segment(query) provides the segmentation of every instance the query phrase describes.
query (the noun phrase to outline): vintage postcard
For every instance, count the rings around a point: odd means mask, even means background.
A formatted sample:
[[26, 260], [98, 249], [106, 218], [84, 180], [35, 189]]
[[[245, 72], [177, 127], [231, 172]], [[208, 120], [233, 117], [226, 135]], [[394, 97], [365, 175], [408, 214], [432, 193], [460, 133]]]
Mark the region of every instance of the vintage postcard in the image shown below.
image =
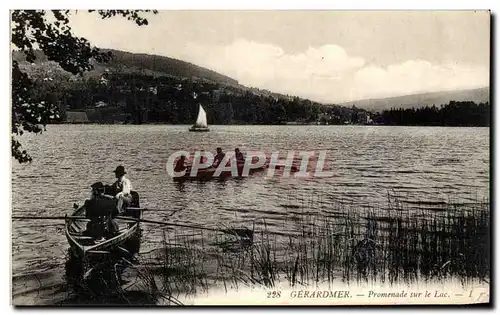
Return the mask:
[[490, 178], [490, 11], [229, 11], [105, 10], [12, 10], [11, 16], [11, 176], [12, 180], [11, 241], [12, 304], [16, 306], [121, 305], [383, 305], [406, 304], [490, 304]]

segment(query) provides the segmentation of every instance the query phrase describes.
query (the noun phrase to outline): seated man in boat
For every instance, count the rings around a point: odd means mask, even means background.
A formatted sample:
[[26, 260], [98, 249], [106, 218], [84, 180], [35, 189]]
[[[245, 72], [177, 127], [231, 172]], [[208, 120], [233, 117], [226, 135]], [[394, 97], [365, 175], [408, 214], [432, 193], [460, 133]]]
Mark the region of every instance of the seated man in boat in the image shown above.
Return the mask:
[[238, 164], [244, 163], [245, 161], [245, 159], [242, 152], [238, 149], [240, 148], [235, 148], [235, 158]]
[[117, 229], [116, 223], [112, 221], [111, 215], [116, 210], [116, 200], [111, 196], [104, 195], [105, 189], [102, 182], [98, 182], [91, 185], [92, 191], [92, 195], [91, 199], [85, 202], [86, 215], [90, 220], [87, 226], [86, 234], [93, 237], [98, 240], [102, 240], [106, 233], [106, 226], [109, 234], [114, 234]]
[[107, 198], [108, 199], [113, 199], [114, 194], [112, 193], [114, 188], [113, 187], [109, 185], [105, 185], [101, 182], [98, 182], [91, 185], [92, 190], [90, 198], [90, 200], [99, 199], [103, 197]]
[[216, 154], [214, 157], [213, 167], [216, 168], [218, 167], [224, 158], [225, 156], [225, 154], [219, 146], [216, 150], [217, 153]]
[[179, 159], [178, 159], [174, 168], [174, 171], [177, 172], [181, 172], [187, 169], [186, 163], [186, 156], [182, 155], [181, 155]]
[[128, 206], [132, 202], [132, 198], [131, 191], [133, 190], [131, 182], [128, 178], [125, 177], [126, 172], [123, 166], [119, 165], [114, 171], [117, 181], [113, 185], [115, 189], [116, 193], [115, 197], [118, 201], [116, 206], [118, 213], [122, 213], [124, 211], [124, 207]]
[[[207, 163], [208, 159], [206, 155], [205, 156], [205, 152], [202, 148], [199, 152], [199, 158], [198, 162], [200, 165], [203, 164]], [[201, 169], [205, 169], [209, 167], [202, 167], [204, 168], [199, 168]], [[195, 151], [194, 157], [196, 158], [196, 153]], [[194, 158], [193, 160], [193, 164], [195, 162]]]

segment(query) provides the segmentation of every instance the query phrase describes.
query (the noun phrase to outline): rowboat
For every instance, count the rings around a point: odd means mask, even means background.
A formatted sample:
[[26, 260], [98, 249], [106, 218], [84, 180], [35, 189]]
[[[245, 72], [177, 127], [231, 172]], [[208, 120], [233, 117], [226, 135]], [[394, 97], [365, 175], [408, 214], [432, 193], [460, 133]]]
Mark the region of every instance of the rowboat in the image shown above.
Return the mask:
[[[191, 166], [188, 166], [183, 176], [174, 177], [174, 181], [195, 180], [209, 180], [218, 179], [239, 178], [243, 177], [243, 173], [245, 164], [239, 162], [237, 165], [237, 173], [232, 174], [234, 173], [229, 170], [225, 170], [221, 172], [216, 174], [217, 168], [215, 167], [211, 167], [200, 169], [196, 172], [195, 176], [191, 176]], [[249, 169], [248, 176], [258, 172], [262, 172], [270, 167], [269, 161], [266, 161], [266, 163], [259, 167]], [[286, 166], [286, 162], [280, 161], [273, 166], [277, 169], [284, 169]], [[290, 165], [290, 172], [295, 172], [299, 171], [298, 165]]]
[[76, 257], [87, 260], [94, 258], [99, 258], [114, 254], [132, 254], [135, 250], [130, 245], [138, 246], [138, 240], [140, 233], [139, 219], [141, 218], [141, 213], [138, 201], [138, 195], [133, 191], [134, 201], [131, 206], [135, 206], [127, 209], [121, 217], [131, 218], [128, 220], [114, 219], [118, 226], [118, 232], [113, 236], [101, 241], [85, 234], [87, 227], [87, 223], [91, 220], [86, 218], [86, 210], [85, 205], [78, 207], [70, 217], [66, 220], [65, 227], [65, 234], [70, 246], [70, 252]]
[[[238, 163], [237, 168], [237, 173], [233, 174], [233, 172], [228, 170], [223, 171], [217, 174], [216, 175], [217, 167], [211, 167], [200, 169], [196, 172], [195, 176], [191, 176], [191, 168], [189, 165], [184, 175], [178, 177], [174, 177], [174, 180], [183, 180], [192, 179], [203, 180], [220, 179], [233, 178], [231, 177], [237, 178], [242, 177], [244, 168], [244, 163]], [[266, 166], [262, 166], [258, 168], [254, 168], [249, 170], [249, 175], [257, 172], [262, 171], [266, 168]]]

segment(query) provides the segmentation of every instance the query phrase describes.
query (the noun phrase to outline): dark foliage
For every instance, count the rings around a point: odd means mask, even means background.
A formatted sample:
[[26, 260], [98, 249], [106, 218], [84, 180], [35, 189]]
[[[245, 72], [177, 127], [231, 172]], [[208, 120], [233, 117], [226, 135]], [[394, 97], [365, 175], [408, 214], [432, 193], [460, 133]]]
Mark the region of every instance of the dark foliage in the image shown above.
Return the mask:
[[[71, 31], [69, 23], [70, 10], [14, 10], [11, 15], [12, 26], [11, 31], [11, 40], [17, 52], [24, 53], [27, 63], [34, 63], [37, 57], [35, 51], [40, 49], [49, 61], [56, 62], [62, 69], [76, 75], [80, 75], [93, 68], [91, 61], [104, 62], [110, 60], [111, 52], [101, 52], [90, 44], [85, 38], [75, 36]], [[59, 118], [59, 113], [56, 105], [36, 94], [35, 85], [19, 66], [18, 61], [12, 61], [12, 156], [21, 163], [32, 161], [26, 151], [21, 149], [21, 144], [16, 140], [15, 136], [21, 135], [25, 132], [41, 133], [48, 122]], [[147, 20], [139, 16], [139, 11], [119, 10], [98, 10], [97, 14], [104, 19], [120, 15], [134, 22], [138, 25], [147, 25]]]
[[434, 106], [430, 107], [428, 106], [420, 108], [403, 109], [403, 108], [384, 111], [378, 118], [379, 122], [383, 124], [392, 125], [430, 126], [490, 126], [490, 106], [488, 102], [479, 104], [469, 101], [460, 102], [452, 101], [449, 104], [438, 107]]
[[[151, 71], [150, 56], [144, 59], [142, 54], [134, 58], [116, 58], [114, 53], [112, 62], [104, 64], [106, 69], [99, 71], [92, 71], [88, 77], [77, 79], [66, 76], [59, 76], [52, 70], [54, 80], [46, 81], [47, 70], [41, 71], [30, 69], [31, 76], [36, 83], [34, 90], [39, 97], [56, 100], [60, 105], [61, 117], [64, 121], [65, 111], [86, 111], [89, 121], [103, 123], [153, 123], [192, 124], [198, 112], [198, 104], [202, 104], [207, 112], [209, 124], [282, 124], [287, 122], [332, 124], [357, 123], [357, 112], [367, 112], [356, 107], [348, 108], [335, 105], [326, 105], [291, 96], [275, 94], [267, 91], [247, 88], [239, 85], [226, 84], [231, 79], [215, 73], [205, 73], [193, 68], [193, 75], [207, 75], [202, 78], [190, 76], [180, 64], [171, 64], [159, 57], [157, 61], [156, 71]], [[166, 75], [175, 72], [179, 75]]]

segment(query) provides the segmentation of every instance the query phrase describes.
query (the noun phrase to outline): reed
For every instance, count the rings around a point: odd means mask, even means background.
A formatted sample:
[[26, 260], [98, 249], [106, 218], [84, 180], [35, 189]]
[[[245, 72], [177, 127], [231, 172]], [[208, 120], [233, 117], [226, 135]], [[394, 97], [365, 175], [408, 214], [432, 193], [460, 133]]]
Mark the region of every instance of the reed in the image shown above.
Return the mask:
[[275, 233], [264, 221], [261, 229], [250, 239], [243, 239], [241, 235], [215, 232], [197, 232], [184, 229], [181, 234], [175, 230], [165, 234], [160, 254], [148, 261], [143, 261], [143, 281], [151, 294], [156, 296], [160, 292], [178, 298], [181, 293], [194, 294], [214, 288], [236, 289], [240, 286], [262, 286], [272, 288], [284, 281], [291, 286], [312, 286], [336, 281], [351, 282], [375, 282], [392, 284], [418, 282], [441, 281], [452, 278], [460, 279], [463, 284], [476, 280], [489, 281], [490, 271], [489, 243], [490, 237], [490, 206], [488, 200], [465, 204], [449, 203], [437, 203], [431, 206], [427, 203], [409, 204], [397, 196], [389, 195], [387, 204], [379, 205], [361, 206], [339, 200], [325, 208], [323, 199], [316, 197], [312, 200], [301, 199], [287, 200], [286, 209], [290, 211], [284, 220], [284, 226], [289, 226], [290, 233]]

